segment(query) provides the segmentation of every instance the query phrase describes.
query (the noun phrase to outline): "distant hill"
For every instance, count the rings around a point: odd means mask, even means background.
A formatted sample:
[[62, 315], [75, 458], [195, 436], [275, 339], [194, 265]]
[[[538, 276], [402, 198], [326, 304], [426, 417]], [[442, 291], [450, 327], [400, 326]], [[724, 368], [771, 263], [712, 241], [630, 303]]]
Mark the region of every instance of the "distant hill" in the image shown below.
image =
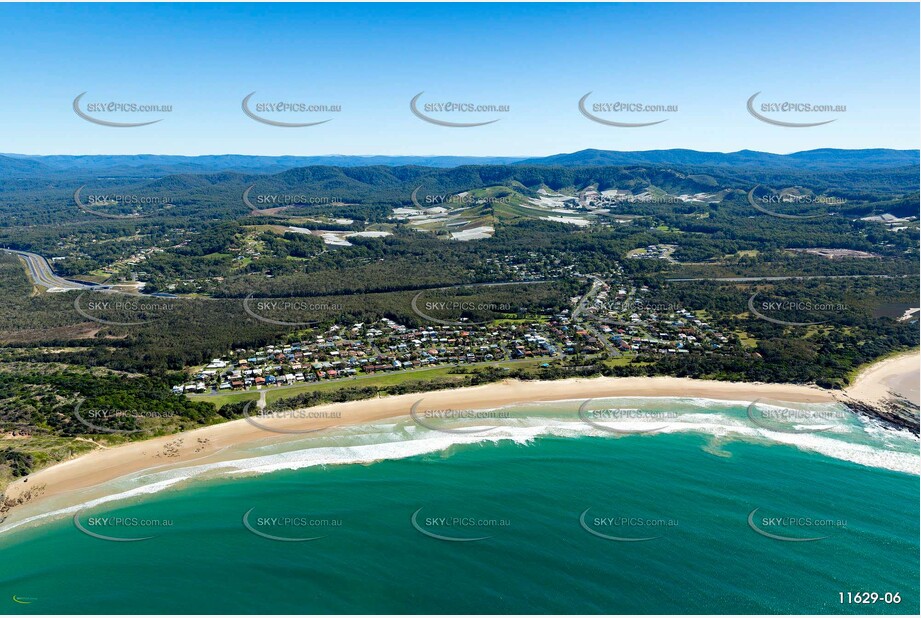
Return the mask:
[[649, 165], [662, 166], [693, 166], [715, 168], [807, 169], [816, 170], [887, 168], [919, 165], [919, 150], [870, 149], [856, 150], [826, 149], [811, 150], [784, 155], [747, 150], [730, 153], [706, 152], [682, 149], [658, 150], [629, 152], [589, 149], [571, 153], [517, 161], [516, 165], [555, 165], [568, 167]]
[[390, 167], [386, 166], [354, 167], [308, 166], [270, 175], [244, 175], [233, 173], [195, 175], [185, 174], [168, 176], [146, 184], [144, 190], [152, 192], [169, 192], [174, 198], [213, 190], [234, 192], [253, 184], [255, 195], [266, 193], [310, 194], [314, 196], [332, 196], [346, 201], [410, 204], [410, 194], [420, 186], [425, 194], [450, 194], [479, 188], [500, 186], [517, 187], [535, 195], [537, 190], [544, 187], [554, 190], [579, 190], [594, 186], [601, 190], [616, 188], [640, 191], [652, 185], [673, 193], [694, 193], [719, 190], [721, 186], [715, 178], [705, 175], [690, 175], [666, 169], [634, 167], [593, 167], [571, 168], [551, 166], [472, 165], [447, 169], [416, 166]]
[[[732, 153], [703, 152], [685, 149], [658, 150], [629, 152], [591, 149], [539, 158], [437, 156], [354, 156], [340, 155], [318, 156], [265, 156], [231, 155], [181, 156], [167, 155], [0, 155], [0, 180], [87, 181], [102, 178], [118, 178], [130, 181], [148, 181], [172, 176], [232, 173], [252, 175], [272, 175], [295, 170], [322, 167], [356, 171], [343, 180], [346, 186], [371, 174], [379, 174], [378, 180], [395, 170], [429, 169], [456, 170], [458, 176], [490, 176], [484, 168], [511, 166], [517, 168], [587, 168], [600, 167], [669, 169], [689, 174], [720, 175], [746, 182], [757, 177], [759, 182], [769, 180], [771, 174], [850, 173], [854, 171], [880, 175], [880, 183], [888, 182], [883, 174], [898, 174], [899, 184], [904, 184], [902, 177], [916, 175], [919, 162], [919, 150], [864, 149], [859, 150], [819, 149], [784, 155], [746, 150]], [[420, 172], [402, 171], [403, 179]], [[392, 184], [368, 179], [368, 184]], [[470, 186], [485, 186], [476, 179]], [[335, 188], [335, 181], [328, 188]]]
[[321, 165], [347, 168], [371, 166], [398, 166], [415, 165], [438, 168], [448, 168], [463, 165], [496, 165], [512, 163], [522, 158], [508, 157], [414, 156], [358, 156], [340, 155], [318, 156], [270, 156], [224, 155], [188, 156], [168, 155], [50, 155], [46, 156], [8, 154], [0, 156], [0, 177], [18, 174], [49, 175], [56, 176], [65, 175], [78, 176], [97, 175], [139, 177], [150, 177], [174, 174], [201, 174], [221, 172], [234, 172], [271, 174], [295, 168]]
[[8, 156], [0, 155], [0, 178], [15, 178], [29, 176], [34, 176], [49, 173], [53, 170], [39, 161], [30, 159], [22, 159]]

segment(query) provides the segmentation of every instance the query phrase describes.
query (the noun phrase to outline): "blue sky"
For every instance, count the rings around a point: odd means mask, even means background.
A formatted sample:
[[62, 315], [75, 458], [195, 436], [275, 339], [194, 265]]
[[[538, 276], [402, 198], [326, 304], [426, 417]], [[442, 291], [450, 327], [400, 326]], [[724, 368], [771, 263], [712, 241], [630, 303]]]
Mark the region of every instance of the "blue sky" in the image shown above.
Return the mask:
[[[240, 154], [542, 155], [591, 148], [622, 150], [685, 148], [713, 151], [749, 149], [784, 153], [814, 148], [919, 148], [919, 5], [913, 4], [217, 4], [0, 5], [0, 72], [5, 96], [0, 101], [0, 151], [36, 154]], [[103, 127], [81, 119], [72, 111], [72, 99], [85, 90], [83, 103], [113, 101], [172, 105], [171, 113], [96, 115], [118, 121], [164, 120], [154, 125], [132, 128]], [[341, 105], [339, 113], [262, 114], [282, 121], [334, 120], [315, 127], [281, 128], [255, 122], [241, 111], [241, 98], [256, 90], [252, 103], [277, 101]], [[429, 114], [443, 120], [471, 122], [501, 118], [500, 122], [473, 128], [450, 128], [424, 122], [410, 112], [409, 100], [423, 90], [421, 102], [450, 101], [510, 106], [508, 113]], [[783, 128], [756, 120], [746, 110], [746, 99], [760, 90], [759, 103], [786, 102], [846, 105], [846, 112], [797, 114], [764, 112], [766, 116], [797, 123], [836, 118], [834, 123], [810, 128]], [[635, 122], [669, 119], [660, 125], [638, 128], [612, 127], [590, 121], [578, 112], [577, 101], [592, 90], [588, 104], [619, 101], [678, 106], [677, 113], [596, 113], [609, 120]]]

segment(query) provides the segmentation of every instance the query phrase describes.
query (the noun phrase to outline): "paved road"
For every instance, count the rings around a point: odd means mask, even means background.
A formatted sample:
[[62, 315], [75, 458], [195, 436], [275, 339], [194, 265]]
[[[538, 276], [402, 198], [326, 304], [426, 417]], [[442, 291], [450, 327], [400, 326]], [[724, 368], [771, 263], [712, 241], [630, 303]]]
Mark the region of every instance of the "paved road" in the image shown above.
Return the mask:
[[572, 313], [572, 319], [575, 320], [581, 316], [590, 300], [601, 291], [605, 283], [602, 279], [594, 275], [587, 275], [588, 278], [592, 279], [592, 285], [589, 291], [587, 291]]
[[48, 292], [63, 292], [74, 290], [94, 289], [100, 287], [75, 282], [64, 279], [54, 274], [46, 259], [39, 255], [32, 253], [8, 249], [4, 249], [5, 252], [19, 256], [25, 263], [31, 279], [35, 285], [46, 288]]
[[[670, 278], [665, 280], [671, 282], [693, 282], [697, 281], [734, 282], [782, 281], [786, 280], [809, 279], [839, 279], [862, 278], [892, 278], [892, 275], [878, 274], [869, 274], [865, 275], [823, 275], [777, 276], [745, 277], [724, 277], [702, 278]], [[902, 275], [906, 277], [911, 275]]]
[[[587, 275], [593, 282], [591, 288], [580, 301], [572, 314], [573, 321], [579, 319], [585, 311], [588, 302], [598, 294], [606, 284], [601, 278], [594, 275]], [[593, 322], [585, 320], [584, 324], [586, 328], [594, 337], [600, 341], [610, 356], [616, 358], [622, 356], [620, 352], [606, 335], [596, 328]], [[598, 319], [593, 315], [593, 319]]]

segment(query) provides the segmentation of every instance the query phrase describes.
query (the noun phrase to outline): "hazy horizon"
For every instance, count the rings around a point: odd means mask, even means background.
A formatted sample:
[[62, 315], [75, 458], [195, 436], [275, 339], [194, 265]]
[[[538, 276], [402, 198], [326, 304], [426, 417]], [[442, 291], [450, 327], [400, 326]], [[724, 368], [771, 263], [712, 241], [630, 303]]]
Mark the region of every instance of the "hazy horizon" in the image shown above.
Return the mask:
[[717, 154], [730, 155], [745, 152], [752, 152], [780, 156], [787, 156], [807, 152], [826, 150], [847, 151], [862, 151], [887, 150], [905, 152], [921, 152], [920, 148], [895, 148], [869, 146], [858, 148], [842, 148], [822, 147], [786, 152], [776, 152], [743, 148], [739, 150], [727, 151], [711, 151], [680, 147], [669, 148], [634, 150], [602, 149], [589, 147], [574, 151], [547, 152], [532, 155], [498, 154], [493, 153], [485, 154], [424, 153], [404, 154], [374, 153], [349, 154], [334, 152], [302, 155], [289, 153], [251, 154], [239, 152], [215, 152], [195, 154], [144, 152], [129, 153], [111, 152], [89, 153], [83, 152], [69, 153], [40, 153], [0, 152], [0, 156], [33, 158], [45, 157], [125, 156], [130, 157], [155, 156], [174, 157], [217, 157], [221, 156], [264, 157], [272, 158], [283, 157], [309, 158], [314, 157], [344, 157], [367, 158], [377, 157], [410, 158], [432, 157], [447, 158], [494, 158], [525, 159], [540, 158], [586, 151], [632, 153], [679, 151], [690, 151], [705, 154]]

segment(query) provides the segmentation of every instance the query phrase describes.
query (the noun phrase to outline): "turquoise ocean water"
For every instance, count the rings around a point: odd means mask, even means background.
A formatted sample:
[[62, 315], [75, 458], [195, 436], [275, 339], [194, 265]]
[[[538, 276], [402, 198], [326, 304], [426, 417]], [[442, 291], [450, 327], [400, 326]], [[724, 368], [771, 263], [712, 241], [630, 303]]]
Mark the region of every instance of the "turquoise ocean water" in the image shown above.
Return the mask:
[[[0, 605], [7, 614], [96, 613], [917, 613], [919, 609], [919, 478], [905, 467], [918, 457], [916, 440], [847, 418], [832, 438], [748, 431], [744, 406], [724, 404], [635, 400], [633, 405], [681, 411], [682, 431], [634, 435], [560, 429], [554, 409], [523, 410], [492, 437], [449, 435], [396, 424], [300, 439], [280, 447], [271, 440], [238, 454], [244, 462], [233, 471], [209, 469], [123, 480], [112, 493], [188, 476], [158, 492], [81, 507], [76, 523], [92, 534], [139, 541], [102, 540], [78, 529], [71, 512], [0, 531]], [[840, 593], [877, 592], [881, 599], [873, 605], [840, 603]], [[900, 604], [884, 603], [885, 593], [899, 593]]]

